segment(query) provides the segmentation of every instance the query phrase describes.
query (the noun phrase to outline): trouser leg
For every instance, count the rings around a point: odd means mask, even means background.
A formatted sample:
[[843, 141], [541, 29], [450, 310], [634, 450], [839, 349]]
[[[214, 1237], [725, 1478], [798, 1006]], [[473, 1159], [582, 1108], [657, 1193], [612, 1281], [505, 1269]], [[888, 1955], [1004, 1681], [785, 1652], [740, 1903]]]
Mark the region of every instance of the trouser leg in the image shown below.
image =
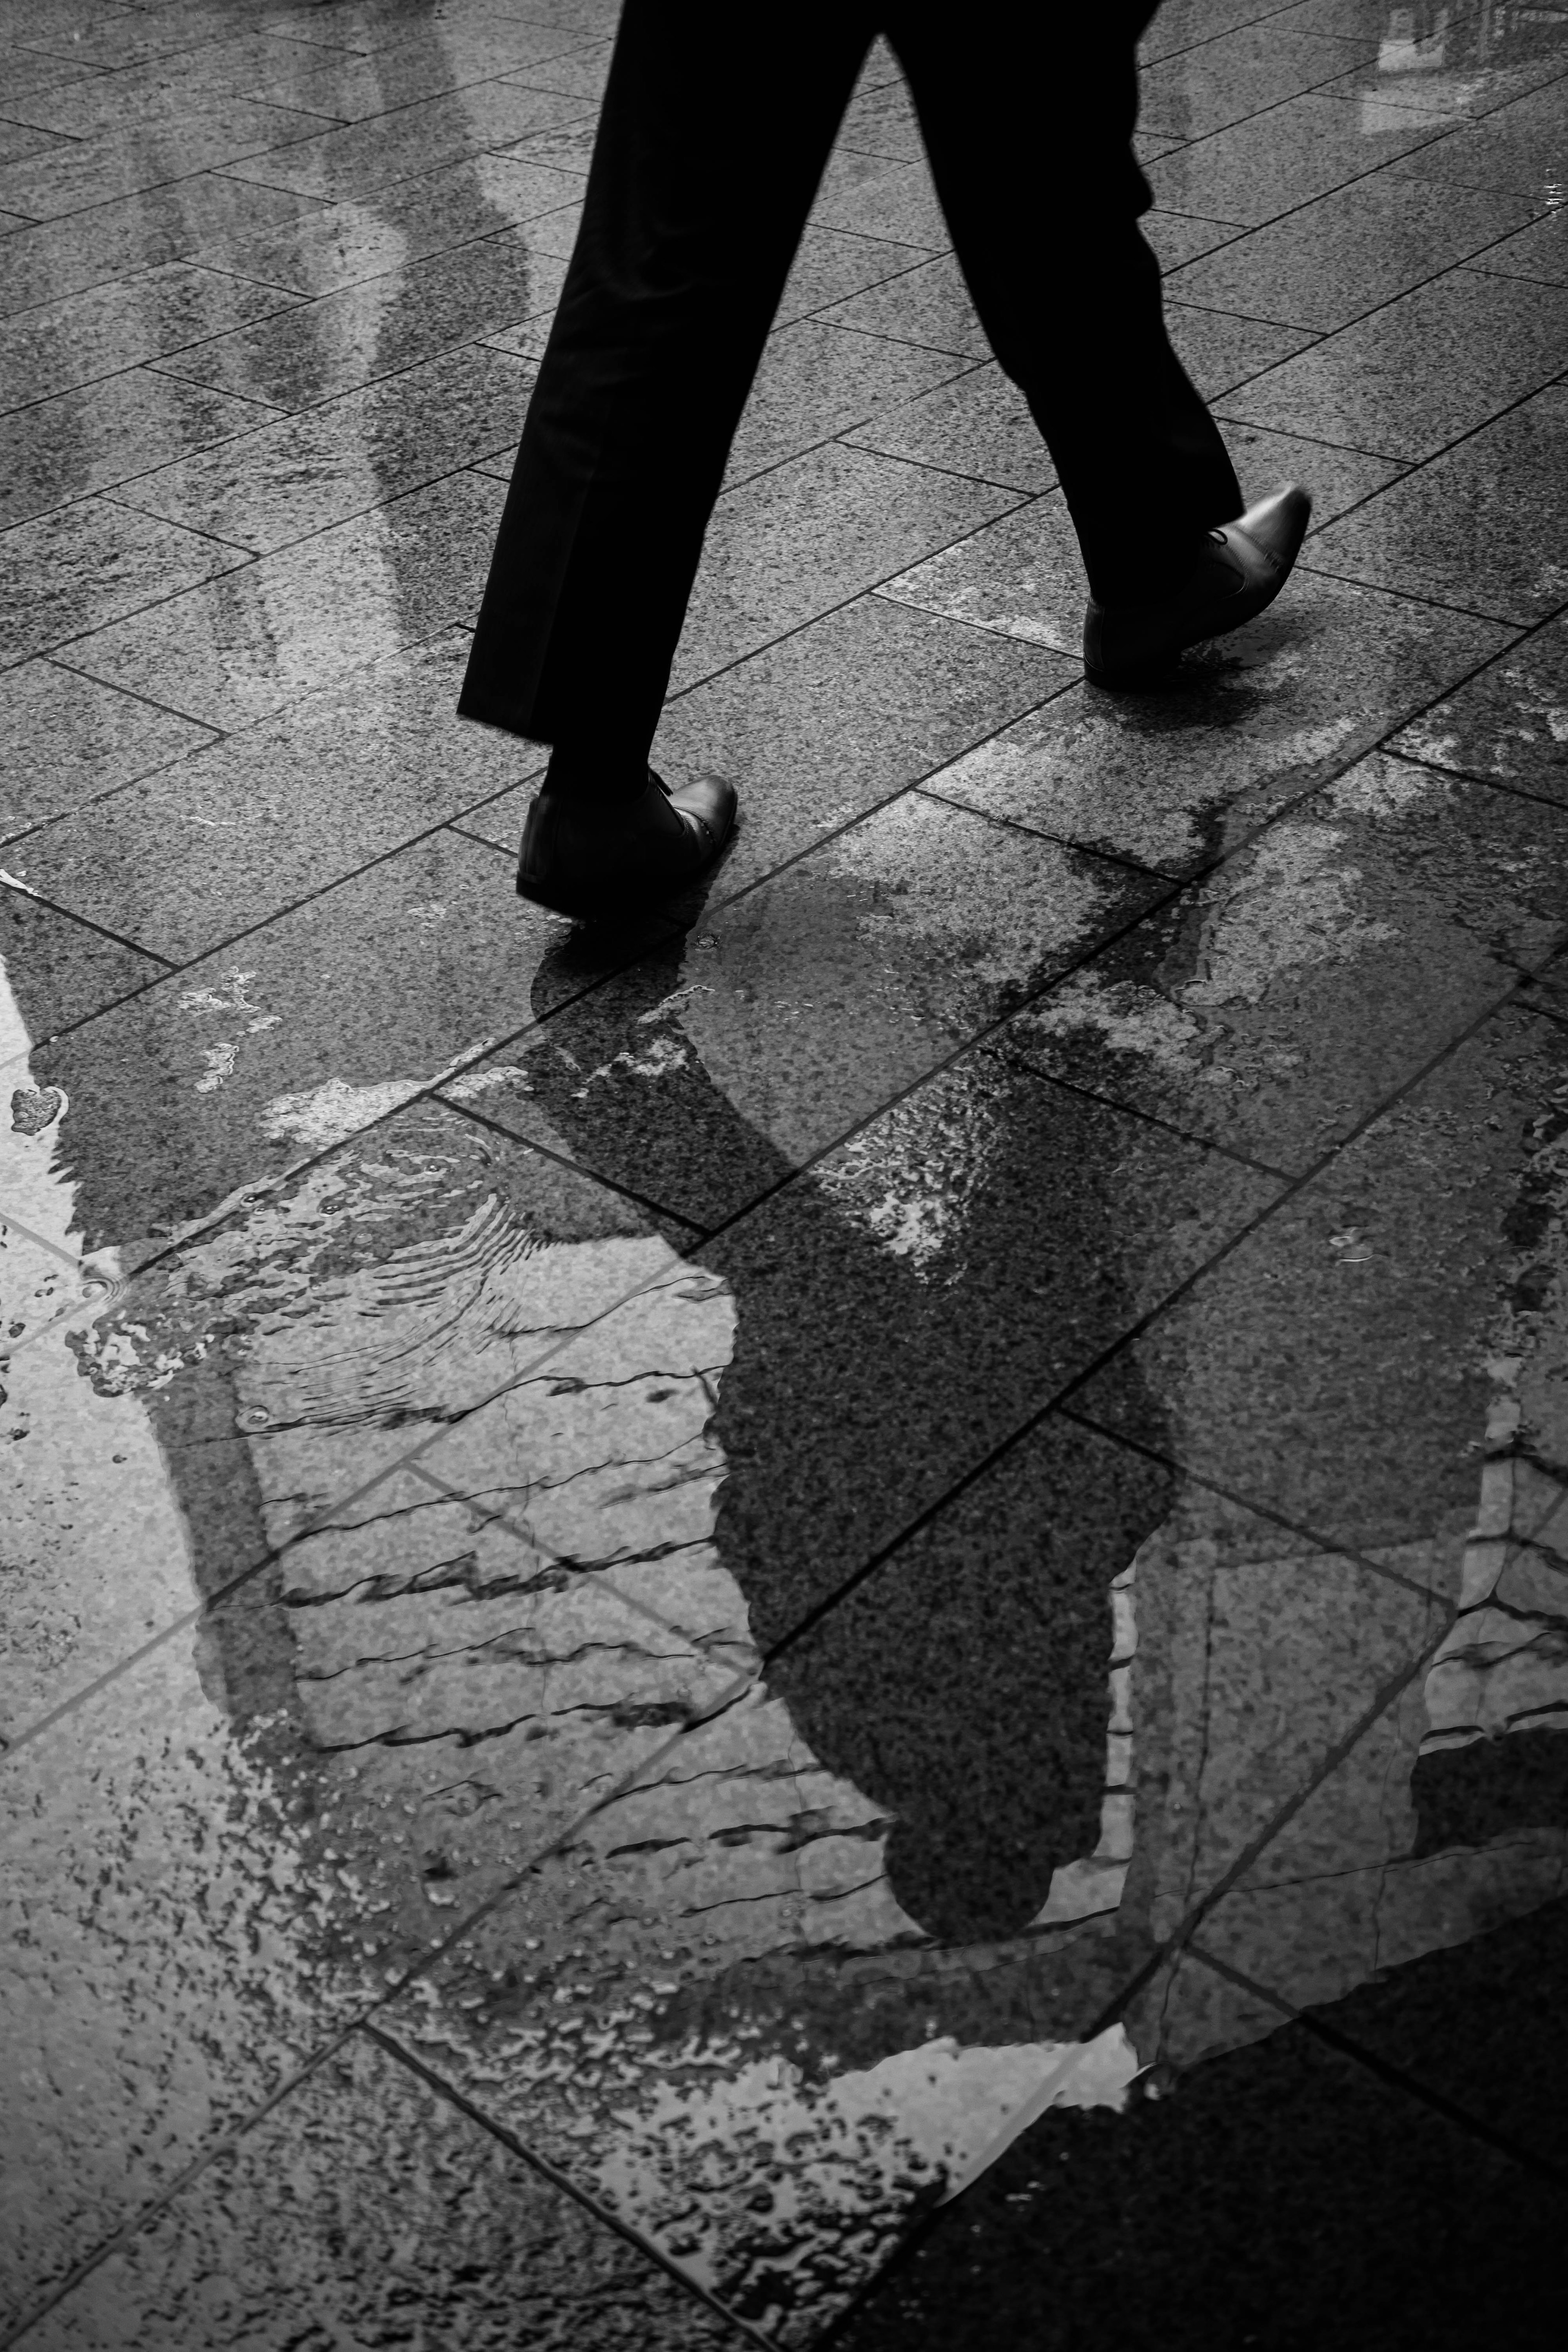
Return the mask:
[[1140, 0], [1102, 0], [1079, 10], [982, 0], [954, 11], [938, 0], [891, 0], [887, 29], [909, 79], [954, 247], [995, 358], [1023, 392], [1050, 450], [1080, 544], [1092, 594], [1121, 604], [1155, 598], [1178, 583], [1202, 532], [1240, 512], [1243, 498], [1220, 434], [1170, 346], [1164, 324], [1158, 266], [1136, 224], [1152, 199], [1130, 147], [1137, 112], [1136, 38], [1153, 10]]
[[872, 36], [873, 12], [855, 0], [796, 0], [786, 23], [727, 0], [626, 0], [591, 168], [583, 222], [525, 423], [459, 705], [460, 712], [545, 742], [588, 737], [630, 751], [651, 743], [709, 519], [754, 371], [847, 100]]

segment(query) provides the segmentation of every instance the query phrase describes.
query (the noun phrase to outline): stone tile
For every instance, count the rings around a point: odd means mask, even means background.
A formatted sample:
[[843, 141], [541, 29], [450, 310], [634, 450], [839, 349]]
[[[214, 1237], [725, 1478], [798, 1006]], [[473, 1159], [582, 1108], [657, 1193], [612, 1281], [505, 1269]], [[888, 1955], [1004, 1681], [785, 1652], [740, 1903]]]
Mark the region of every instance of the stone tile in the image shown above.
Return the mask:
[[860, 1122], [1138, 912], [1152, 894], [1147, 879], [917, 795], [894, 802], [720, 911], [457, 1085], [456, 1096], [509, 1131], [541, 1143], [703, 1227], [725, 1221]]
[[[1227, 404], [1260, 425], [1407, 460], [1428, 457], [1525, 397], [1560, 373], [1564, 337], [1568, 335], [1568, 294], [1543, 288], [1531, 303], [1521, 305], [1510, 281], [1457, 268], [1398, 299], [1253, 381]], [[1448, 354], [1441, 369], [1424, 363], [1438, 349]]]
[[1158, 1447], [1262, 1510], [1279, 1512], [1324, 1543], [1358, 1550], [1418, 1538], [1446, 1545], [1455, 1568], [1477, 1511], [1480, 1449], [1498, 1381], [1508, 1379], [1547, 1456], [1559, 1441], [1558, 1368], [1564, 1351], [1552, 1297], [1558, 1215], [1555, 1171], [1541, 1155], [1568, 1071], [1568, 1039], [1556, 1023], [1499, 1014], [1351, 1143], [1087, 1385], [1075, 1402], [1094, 1421], [1131, 1437], [1150, 1424], [1151, 1398], [1162, 1399]]
[[1164, 59], [1146, 64], [1140, 74], [1140, 126], [1182, 142], [1197, 140], [1345, 75], [1346, 58], [1342, 46], [1301, 31], [1281, 30], [1267, 20], [1233, 30], [1225, 40], [1206, 40]]
[[631, 959], [659, 927], [587, 939], [552, 955], [564, 929], [561, 920], [516, 908], [504, 865], [484, 845], [445, 833], [429, 835], [208, 956], [156, 990], [34, 1052], [35, 1081], [64, 1089], [71, 1107], [63, 1139], [79, 1182], [82, 1224], [119, 1244], [210, 1215], [238, 1189], [278, 1174], [374, 1120]]
[[199, 174], [50, 221], [27, 224], [0, 241], [0, 312], [10, 313], [57, 299], [142, 269], [182, 258], [224, 268], [247, 241], [283, 222], [322, 209], [313, 199], [248, 185], [216, 172]]
[[534, 257], [526, 234], [508, 233], [461, 247], [458, 255], [434, 255], [406, 269], [357, 282], [259, 326], [216, 338], [163, 362], [172, 373], [285, 408], [297, 409], [393, 373], [531, 311], [540, 300], [533, 283]]
[[1312, 495], [1313, 530], [1321, 530], [1327, 523], [1394, 481], [1405, 469], [1394, 461], [1237, 421], [1222, 414], [1218, 421], [1247, 499], [1294, 481], [1306, 485]]
[[[831, 322], [963, 355], [989, 358], [989, 347], [976, 316], [955, 257], [947, 253], [902, 269], [881, 282], [833, 306], [823, 314]], [[912, 256], [914, 248], [886, 248]], [[873, 253], [882, 248], [867, 239]]]
[[671, 677], [677, 690], [756, 650], [1016, 504], [1013, 494], [837, 444], [796, 457], [722, 496], [715, 508]]
[[[22, 2291], [43, 2288], [245, 2119], [353, 2016], [582, 1812], [658, 1754], [682, 1721], [735, 1685], [737, 1676], [605, 1577], [567, 1577], [542, 1568], [535, 1544], [406, 1475], [386, 1480], [206, 1612], [197, 1634], [177, 1625], [154, 1650], [14, 1749], [5, 1771], [5, 1895], [17, 1923], [6, 2008], [32, 2054], [10, 2116], [39, 2192], [12, 2271]], [[585, 1183], [447, 1117], [438, 1137], [405, 1126], [276, 1204], [273, 1217], [230, 1227], [227, 1251], [189, 1252], [188, 1282], [140, 1292], [119, 1337], [117, 1373], [89, 1354], [78, 1427], [103, 1415], [100, 1381], [160, 1434], [165, 1517], [185, 1519], [190, 1580], [230, 1568], [247, 1519], [261, 1532], [297, 1518], [313, 1481], [417, 1443], [421, 1407], [441, 1418], [637, 1281], [675, 1262], [668, 1244]], [[149, 1385], [130, 1321], [194, 1344], [216, 1313], [226, 1339], [206, 1375], [229, 1422], [226, 1449], [179, 1424], [200, 1410], [198, 1367]], [[645, 1340], [700, 1336], [700, 1310], [673, 1295]], [[608, 1401], [608, 1436], [636, 1433], [637, 1393]], [[331, 1297], [308, 1282], [324, 1244], [340, 1269]], [[644, 1476], [651, 1528], [672, 1507]], [[697, 1480], [673, 1504], [690, 1521]]]
[[1171, 341], [1190, 376], [1205, 400], [1216, 400], [1312, 341], [1311, 334], [1300, 329], [1167, 299], [1165, 312]]
[[1300, 206], [1442, 135], [1440, 123], [1407, 112], [1370, 136], [1363, 131], [1356, 110], [1342, 100], [1308, 92], [1153, 161], [1146, 173], [1160, 207], [1207, 218], [1258, 226]]
[[847, 436], [856, 446], [1034, 494], [1055, 487], [1055, 469], [1021, 392], [993, 364], [976, 369], [900, 406], [892, 407]]
[[0, 532], [0, 664], [8, 665], [126, 616], [247, 562], [239, 551], [95, 498], [74, 503]]
[[[1140, 58], [1143, 67], [1251, 25], [1266, 17], [1280, 18], [1281, 12], [1271, 7], [1268, 0], [1166, 0], [1144, 29], [1140, 41]], [[1298, 10], [1286, 11], [1283, 19], [1293, 29], [1319, 32], [1319, 26], [1300, 18]], [[1359, 0], [1349, 0], [1352, 8]]]
[[1528, 971], [1539, 967], [1558, 932], [1568, 867], [1568, 818], [1458, 779], [1377, 755], [1274, 822], [1206, 881], [1014, 1019], [997, 1047], [1048, 1075], [1291, 1172], [1302, 1172], [1397, 1094]]
[[1568, 125], [1560, 81], [1447, 133], [1418, 162], [1413, 156], [1400, 167], [1422, 178], [1459, 185], [1512, 191], [1533, 199], [1543, 209], [1553, 205], [1568, 175]]
[[[1550, 1990], [1560, 1980], [1567, 1905], [1560, 1895], [1521, 1920], [1488, 1927], [1462, 1946], [1405, 1962], [1392, 1977], [1360, 1989], [1333, 2021], [1354, 2044], [1561, 2171], [1565, 2154], [1561, 2098], [1563, 2077], [1563, 2025]], [[1467, 2032], [1456, 2035], [1452, 2021], [1457, 2013], [1466, 2019]]]
[[24, 121], [0, 119], [0, 165], [26, 160], [31, 157], [47, 153], [66, 143], [47, 131], [33, 127]]
[[[674, 776], [710, 769], [734, 776], [742, 796], [742, 822], [708, 901], [728, 898], [869, 810], [1016, 714], [1071, 682], [1077, 672], [1050, 656], [874, 596], [857, 599], [666, 705], [655, 750], [655, 761]], [[464, 828], [515, 855], [531, 785], [520, 785], [458, 820]]]
[[1561, 2192], [1300, 2023], [1259, 2039], [1252, 2015], [1237, 2022], [1251, 2045], [1132, 2087], [1121, 2113], [1051, 2112], [1016, 2142], [964, 2199], [963, 2216], [943, 2216], [859, 2310], [841, 2338], [847, 2352], [889, 2352], [918, 2340], [960, 2343], [977, 2309], [1002, 2342], [1122, 2340], [1194, 2352], [1214, 2342], [1217, 2326], [1237, 2344], [1280, 2335], [1301, 2345], [1331, 2342], [1345, 2325], [1366, 2343], [1410, 2341], [1456, 2347], [1492, 2336], [1545, 2352], [1567, 2316], [1552, 2253], [1561, 2229]]
[[1391, 740], [1391, 749], [1454, 772], [1499, 781], [1557, 802], [1568, 803], [1568, 620], [1558, 618], [1514, 647], [1420, 716]]
[[273, 59], [246, 83], [253, 94], [280, 104], [355, 122], [443, 97], [461, 95], [466, 88], [504, 77], [541, 87], [529, 68], [532, 60], [570, 63], [574, 36], [527, 23], [507, 23], [495, 17], [464, 26], [448, 16], [438, 22], [404, 18], [405, 37], [379, 46], [372, 56], [331, 52], [313, 43], [268, 40], [256, 44], [258, 51], [273, 50]]
[[[304, 81], [328, 65], [328, 58], [320, 47], [256, 33], [241, 33], [123, 65], [69, 89], [51, 89], [25, 101], [25, 118], [79, 139], [106, 136], [133, 127], [163, 126], [200, 110], [216, 99], [252, 96], [331, 119], [339, 110], [331, 105], [312, 105], [304, 93]], [[338, 54], [342, 67], [350, 68], [354, 61], [345, 52]]]
[[1179, 268], [1172, 278], [1171, 291], [1178, 299], [1321, 331], [1332, 331], [1462, 260], [1476, 257], [1521, 223], [1524, 200], [1478, 191], [1439, 190], [1430, 183], [1378, 175], [1354, 183]]
[[361, 2339], [411, 2326], [458, 2331], [473, 2346], [523, 2339], [680, 2352], [737, 2345], [743, 2340], [706, 2302], [454, 2107], [374, 2042], [356, 2034], [236, 2144], [225, 2147], [177, 2200], [57, 2304], [37, 2331], [40, 2347], [166, 2346], [169, 2352], [201, 2352], [217, 2330], [252, 2326], [260, 2308], [272, 2341], [324, 2325]]
[[533, 132], [501, 152], [521, 162], [575, 177], [580, 195], [588, 174], [597, 131], [597, 116], [590, 112], [555, 127]]
[[1492, 246], [1473, 259], [1471, 267], [1489, 273], [1557, 285], [1568, 285], [1568, 214], [1560, 207], [1538, 218], [1515, 236]]
[[511, 144], [530, 132], [581, 119], [585, 110], [581, 100], [492, 79], [302, 139], [293, 152], [286, 152], [279, 143], [236, 167], [237, 176], [337, 201], [363, 200], [388, 184], [426, 172], [450, 160]]
[[[1376, 121], [1394, 110], [1411, 110], [1452, 124], [1483, 118], [1563, 76], [1565, 65], [1560, 43], [1554, 40], [1550, 51], [1531, 57], [1509, 54], [1501, 44], [1490, 61], [1455, 53], [1450, 71], [1428, 66], [1403, 72], [1364, 63], [1325, 87], [1358, 104], [1364, 119]], [[1516, 40], [1521, 27], [1511, 28]]]
[[227, 100], [217, 110], [195, 114], [180, 121], [78, 142], [40, 157], [0, 167], [0, 206], [39, 220], [65, 215], [200, 173], [235, 164], [239, 158], [258, 158], [291, 142], [308, 140], [321, 129], [321, 118], [244, 100]]
[[283, 292], [185, 263], [172, 263], [32, 310], [0, 324], [0, 402], [9, 410], [171, 352], [247, 321], [263, 319], [291, 305], [292, 298]]
[[244, 562], [244, 575], [191, 592], [71, 645], [70, 666], [220, 728], [240, 728], [274, 716], [309, 692], [334, 685], [350, 672], [472, 614], [477, 607], [502, 501], [499, 484], [458, 473], [259, 561], [121, 509], [124, 528], [211, 550], [208, 572]]
[[194, 722], [44, 661], [32, 661], [0, 675], [0, 742], [5, 756], [7, 781], [4, 838], [11, 839], [36, 824], [145, 775], [212, 740], [210, 732]]
[[1060, 492], [1051, 491], [969, 531], [931, 557], [879, 584], [879, 593], [941, 614], [969, 625], [994, 630], [1080, 658], [1086, 583], [1076, 534]]
[[1525, 624], [1538, 620], [1560, 606], [1568, 593], [1568, 565], [1563, 562], [1561, 514], [1568, 417], [1568, 387], [1552, 385], [1380, 494], [1314, 539], [1306, 560], [1340, 574], [1389, 584]]
[[858, 89], [843, 119], [837, 140], [839, 147], [863, 153], [910, 161], [925, 161], [925, 151], [911, 95], [901, 77], [892, 82]]
[[128, 484], [120, 494], [126, 503], [265, 553], [467, 465], [510, 437], [525, 407], [533, 368], [491, 350], [458, 349], [356, 393], [252, 431], [241, 451], [227, 448], [183, 460]]
[[[838, 149], [829, 161], [812, 212], [812, 224], [943, 251], [951, 240], [926, 165]], [[0, 201], [4, 201], [5, 175], [0, 173]]]
[[[438, 825], [492, 782], [526, 762], [522, 748], [509, 756], [491, 731], [458, 726], [452, 711], [468, 640], [462, 632], [451, 632], [346, 677], [333, 689], [302, 698], [285, 715], [174, 764], [29, 835], [24, 853], [28, 883], [47, 897], [174, 961], [184, 961]], [[498, 885], [506, 870], [494, 859]]]
[[505, 78], [517, 79], [534, 89], [549, 90], [598, 103], [602, 99], [613, 50], [613, 42], [605, 41], [577, 47], [537, 65], [518, 69]]
[[118, 488], [132, 477], [252, 429], [271, 412], [149, 369], [132, 368], [14, 413], [5, 421], [11, 464], [0, 493], [0, 528], [27, 519], [75, 497]]
[[1140, 230], [1156, 254], [1164, 274], [1169, 275], [1197, 257], [1218, 248], [1245, 234], [1241, 225], [1201, 220], [1186, 215], [1155, 209], [1142, 215], [1139, 223]]
[[[559, 183], [504, 156], [484, 152], [378, 190], [374, 206], [354, 203], [318, 206], [236, 243], [227, 257], [244, 275], [311, 295], [329, 295], [367, 278], [383, 278], [412, 263], [536, 221], [542, 203], [558, 210]], [[536, 234], [528, 239], [531, 250], [542, 250]]]
[[163, 976], [167, 964], [75, 920], [16, 887], [15, 866], [0, 891], [0, 953], [13, 994], [26, 998], [29, 1034], [39, 1043]]
[[69, 85], [82, 90], [93, 79], [97, 69], [67, 55], [47, 55], [38, 50], [16, 47], [10, 49], [7, 65], [7, 100], [14, 105], [37, 95]]
[[896, 407], [958, 373], [962, 363], [949, 357], [816, 320], [802, 320], [770, 335], [730, 456], [725, 482], [730, 486], [863, 423], [869, 416]]
[[[861, 322], [827, 307], [847, 302], [918, 267], [935, 268], [941, 264], [929, 263], [921, 247], [900, 247], [824, 227], [808, 227], [801, 240], [775, 315], [776, 328], [819, 311], [826, 311], [831, 323], [854, 327]], [[888, 332], [887, 327], [871, 325], [865, 331]], [[897, 340], [920, 340], [902, 335]]]

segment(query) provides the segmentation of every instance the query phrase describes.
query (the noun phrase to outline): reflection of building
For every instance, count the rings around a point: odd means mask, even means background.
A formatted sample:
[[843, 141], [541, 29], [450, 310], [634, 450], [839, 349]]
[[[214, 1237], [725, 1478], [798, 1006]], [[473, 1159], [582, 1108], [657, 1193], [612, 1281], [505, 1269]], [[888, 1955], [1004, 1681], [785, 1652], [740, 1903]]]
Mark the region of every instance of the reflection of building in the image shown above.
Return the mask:
[[1521, 67], [1560, 51], [1568, 34], [1568, 8], [1498, 5], [1492, 0], [1458, 0], [1458, 5], [1441, 5], [1426, 4], [1389, 8], [1383, 18], [1373, 86], [1362, 91], [1362, 128], [1369, 135], [1397, 129], [1408, 110], [1438, 114], [1463, 114], [1479, 76]]

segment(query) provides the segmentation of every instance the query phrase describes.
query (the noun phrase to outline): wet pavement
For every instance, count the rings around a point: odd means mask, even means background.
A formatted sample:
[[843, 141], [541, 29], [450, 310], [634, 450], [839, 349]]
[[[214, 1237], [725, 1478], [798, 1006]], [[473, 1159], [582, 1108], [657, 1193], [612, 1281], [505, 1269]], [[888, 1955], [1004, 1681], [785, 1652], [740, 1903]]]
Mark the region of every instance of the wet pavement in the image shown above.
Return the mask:
[[874, 50], [819, 197], [717, 509], [655, 755], [668, 774], [721, 766], [742, 788], [742, 831], [707, 889], [633, 930], [578, 929], [515, 899], [510, 862], [540, 754], [453, 719], [458, 677], [531, 382], [572, 243], [615, 14], [607, 0], [9, 0], [0, 106], [0, 1237], [5, 2134], [3, 2342], [57, 2347], [629, 2347], [1558, 2346], [1568, 2159], [1568, 11], [1547, 5], [1170, 0], [1148, 31], [1142, 133], [1175, 342], [1218, 410], [1249, 496], [1303, 478], [1317, 520], [1288, 595], [1148, 697], [1096, 694], [1075, 658], [1083, 586], [1054, 472], [969, 312], [894, 62]]

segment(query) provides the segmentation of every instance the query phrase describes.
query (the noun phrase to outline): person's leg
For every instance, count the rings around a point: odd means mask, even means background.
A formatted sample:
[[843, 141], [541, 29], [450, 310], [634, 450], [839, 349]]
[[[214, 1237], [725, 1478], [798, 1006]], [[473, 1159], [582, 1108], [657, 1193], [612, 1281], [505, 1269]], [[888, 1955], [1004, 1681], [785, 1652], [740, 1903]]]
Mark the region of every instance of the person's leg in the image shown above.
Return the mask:
[[1079, 541], [1092, 596], [1102, 604], [1140, 604], [1167, 593], [1191, 568], [1205, 533], [1240, 513], [1242, 496], [1221, 436], [1168, 342], [1157, 263], [1136, 223], [1152, 199], [1130, 146], [1137, 111], [1136, 39], [1153, 10], [1142, 0], [1104, 0], [1077, 12], [1018, 5], [1018, 0], [975, 0], [956, 15], [935, 0], [890, 0], [888, 32], [910, 82], [939, 194], [976, 309], [999, 363], [1024, 392], [1055, 463]]
[[850, 0], [798, 0], [784, 28], [771, 15], [707, 0], [626, 0], [601, 117], [579, 236], [527, 416], [458, 710], [556, 748], [552, 788], [584, 799], [638, 792], [712, 505], [767, 331], [872, 27], [871, 10]]

